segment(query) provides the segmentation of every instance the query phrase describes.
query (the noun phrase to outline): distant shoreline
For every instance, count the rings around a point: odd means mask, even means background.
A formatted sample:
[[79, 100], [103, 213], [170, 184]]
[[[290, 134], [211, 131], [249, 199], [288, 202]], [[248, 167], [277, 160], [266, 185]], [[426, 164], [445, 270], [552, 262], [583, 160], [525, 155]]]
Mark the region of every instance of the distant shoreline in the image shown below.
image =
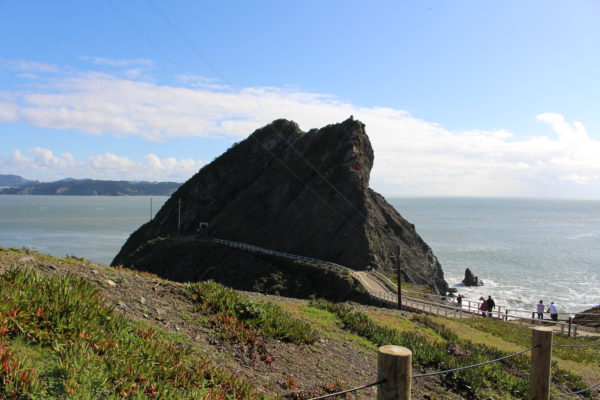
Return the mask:
[[175, 192], [181, 185], [181, 183], [175, 182], [147, 182], [117, 181], [85, 179], [81, 180], [69, 179], [59, 181], [42, 183], [36, 182], [29, 182], [19, 185], [13, 185], [8, 187], [0, 188], [0, 194], [9, 195], [40, 195], [63, 196], [169, 196]]

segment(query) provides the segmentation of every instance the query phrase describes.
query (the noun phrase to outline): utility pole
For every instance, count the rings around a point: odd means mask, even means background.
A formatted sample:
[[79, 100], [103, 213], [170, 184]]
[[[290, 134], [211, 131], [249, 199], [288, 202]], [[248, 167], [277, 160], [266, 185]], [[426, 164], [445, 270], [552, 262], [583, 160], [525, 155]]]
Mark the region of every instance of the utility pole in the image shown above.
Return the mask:
[[402, 273], [401, 266], [400, 244], [397, 245], [397, 250], [396, 255], [391, 256], [387, 256], [396, 259], [396, 263], [397, 283], [397, 296], [398, 302], [397, 306], [398, 310], [402, 310], [402, 301], [401, 290], [402, 278], [401, 271]]
[[397, 285], [398, 291], [397, 295], [398, 301], [398, 310], [402, 310], [402, 306], [401, 287], [402, 281], [401, 270], [401, 266], [400, 245], [398, 245], [397, 248], [396, 262], [397, 276]]
[[177, 235], [178, 237], [180, 233], [181, 215], [181, 206], [182, 200], [180, 199], [182, 198], [178, 199], [178, 218], [177, 231]]

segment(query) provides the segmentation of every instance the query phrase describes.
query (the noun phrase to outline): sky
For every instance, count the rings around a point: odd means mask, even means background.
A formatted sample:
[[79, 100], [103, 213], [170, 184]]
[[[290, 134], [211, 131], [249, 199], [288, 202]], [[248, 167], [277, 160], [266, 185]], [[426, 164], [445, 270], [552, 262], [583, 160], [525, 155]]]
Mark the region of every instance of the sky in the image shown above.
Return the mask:
[[66, 1], [0, 0], [0, 174], [13, 174], [40, 181], [81, 178], [183, 182], [231, 146], [274, 119], [284, 118], [296, 121], [304, 131], [345, 120], [351, 115], [365, 123], [375, 154], [370, 187], [389, 196], [478, 196], [600, 198], [600, 2], [594, 1], [384, 1], [260, 1], [114, 0]]

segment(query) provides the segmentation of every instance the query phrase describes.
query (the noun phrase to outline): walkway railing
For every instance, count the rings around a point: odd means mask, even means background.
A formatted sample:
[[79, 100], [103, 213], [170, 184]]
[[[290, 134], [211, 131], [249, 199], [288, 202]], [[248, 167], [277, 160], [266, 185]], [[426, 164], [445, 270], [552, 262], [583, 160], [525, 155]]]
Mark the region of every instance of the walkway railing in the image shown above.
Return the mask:
[[247, 251], [271, 255], [274, 255], [291, 259], [304, 261], [312, 263], [331, 266], [343, 269], [351, 273], [354, 273], [354, 270], [344, 266], [338, 264], [309, 257], [292, 254], [284, 252], [275, 251], [244, 243], [226, 240], [221, 239], [213, 238], [212, 241], [229, 246], [235, 248]]
[[[552, 338], [553, 332], [550, 328], [532, 328], [532, 346], [527, 349], [499, 358], [479, 363], [446, 370], [412, 375], [412, 351], [404, 347], [388, 345], [380, 347], [378, 351], [377, 372], [378, 380], [373, 383], [334, 393], [331, 393], [308, 399], [309, 400], [319, 400], [355, 392], [376, 386], [378, 391], [377, 400], [410, 400], [412, 379], [428, 377], [446, 374], [462, 370], [480, 367], [524, 354], [528, 352], [532, 352], [530, 360], [530, 389], [528, 399], [533, 400], [548, 400], [549, 398], [571, 396], [595, 390], [600, 386], [600, 382], [593, 385], [583, 390], [569, 393], [562, 393], [550, 394], [551, 352], [552, 347], [581, 347], [581, 345], [552, 345]], [[600, 344], [584, 345], [587, 347], [600, 346]]]
[[[334, 263], [314, 258], [276, 251], [240, 242], [215, 238], [211, 241], [246, 251], [276, 256], [339, 268], [348, 272], [362, 284], [373, 301], [386, 306], [394, 307], [398, 304], [397, 287], [388, 277], [375, 270], [370, 271], [371, 276], [390, 290], [388, 291], [380, 291], [372, 290], [353, 269]], [[459, 318], [476, 315], [482, 315], [483, 311], [478, 310], [481, 303], [464, 299], [460, 307], [452, 297], [406, 290], [402, 290], [402, 305], [411, 309], [428, 313]], [[530, 311], [509, 309], [501, 305], [491, 312], [484, 312], [489, 316], [509, 322], [521, 325], [543, 325], [550, 323], [559, 328], [561, 333], [565, 333], [576, 336], [578, 332], [578, 326], [572, 318], [563, 321], [537, 320]]]

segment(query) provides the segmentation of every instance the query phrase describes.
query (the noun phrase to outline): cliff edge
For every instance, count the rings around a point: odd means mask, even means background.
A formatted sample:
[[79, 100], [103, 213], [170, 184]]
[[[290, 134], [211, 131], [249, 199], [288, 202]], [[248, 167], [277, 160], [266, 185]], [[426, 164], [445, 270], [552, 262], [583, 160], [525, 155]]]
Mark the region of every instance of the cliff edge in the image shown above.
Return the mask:
[[[144, 248], [156, 238], [193, 235], [200, 230], [208, 237], [242, 242], [274, 250], [321, 259], [356, 269], [363, 269], [369, 266], [388, 271], [395, 271], [394, 258], [399, 244], [403, 263], [403, 276], [406, 281], [428, 285], [438, 293], [445, 293], [448, 288], [440, 264], [430, 248], [416, 232], [414, 226], [405, 220], [383, 197], [369, 188], [369, 178], [375, 157], [363, 123], [351, 118], [344, 122], [305, 132], [301, 131], [296, 123], [286, 120], [278, 120], [256, 131], [245, 140], [235, 145], [202, 169], [175, 192], [153, 219], [132, 234], [111, 264], [135, 268]], [[201, 260], [183, 262], [188, 269], [203, 268]], [[182, 263], [173, 258], [173, 263], [182, 269]], [[176, 258], [186, 256], [183, 250], [179, 256], [172, 252]]]

